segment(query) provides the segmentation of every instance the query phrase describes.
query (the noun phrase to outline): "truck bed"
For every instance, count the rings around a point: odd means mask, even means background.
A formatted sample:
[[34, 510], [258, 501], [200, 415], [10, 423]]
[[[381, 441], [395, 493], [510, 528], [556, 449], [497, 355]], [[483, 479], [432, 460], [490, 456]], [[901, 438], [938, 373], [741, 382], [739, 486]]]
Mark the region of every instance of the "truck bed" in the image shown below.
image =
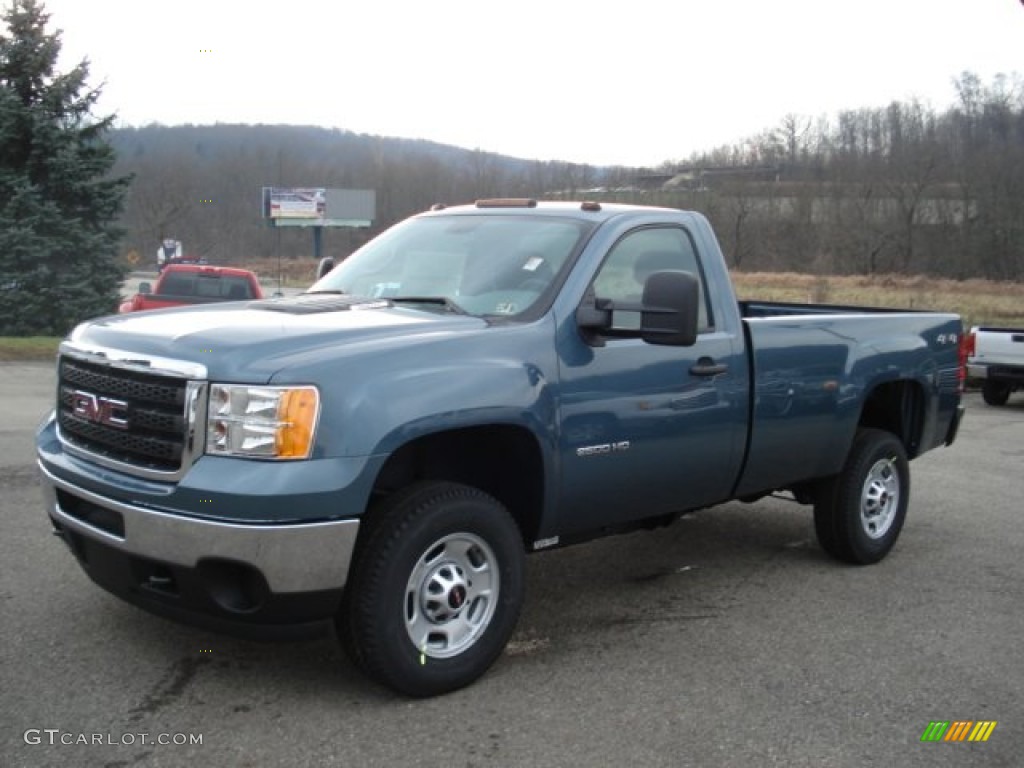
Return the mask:
[[841, 314], [921, 313], [921, 310], [899, 309], [867, 306], [828, 304], [772, 302], [761, 300], [742, 300], [738, 302], [741, 316], [745, 318], [774, 317], [782, 316], [799, 315]]
[[[828, 476], [838, 471], [857, 426], [866, 392], [886, 393], [886, 386], [901, 390], [887, 399], [886, 417], [894, 402], [901, 402], [906, 432], [921, 434], [919, 443], [908, 447], [912, 456], [944, 443], [959, 401], [960, 318], [953, 314], [833, 305], [814, 305], [745, 301], [740, 303], [753, 383], [748, 458], [736, 495], [755, 494], [769, 490], [784, 477], [796, 484], [805, 479]], [[938, 394], [936, 409], [923, 413], [919, 406], [930, 392]], [[799, 450], [794, 450], [794, 435], [799, 435]]]

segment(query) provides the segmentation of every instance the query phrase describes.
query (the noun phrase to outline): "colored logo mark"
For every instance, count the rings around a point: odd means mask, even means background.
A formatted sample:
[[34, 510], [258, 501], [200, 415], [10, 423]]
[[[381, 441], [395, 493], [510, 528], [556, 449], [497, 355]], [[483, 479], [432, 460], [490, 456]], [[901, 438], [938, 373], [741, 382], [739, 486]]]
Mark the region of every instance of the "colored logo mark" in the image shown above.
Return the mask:
[[924, 731], [920, 740], [924, 742], [936, 742], [940, 741], [953, 742], [984, 742], [988, 740], [997, 725], [997, 721], [931, 721]]

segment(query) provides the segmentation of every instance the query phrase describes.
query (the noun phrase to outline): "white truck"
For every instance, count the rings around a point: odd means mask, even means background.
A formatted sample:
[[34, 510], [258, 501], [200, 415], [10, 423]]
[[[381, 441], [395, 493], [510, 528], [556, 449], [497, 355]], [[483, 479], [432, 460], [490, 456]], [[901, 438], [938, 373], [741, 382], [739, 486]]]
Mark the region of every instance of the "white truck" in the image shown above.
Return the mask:
[[1024, 387], [1024, 329], [975, 326], [971, 330], [968, 345], [968, 379], [981, 381], [983, 398], [987, 404], [994, 406], [1006, 405], [1011, 393]]

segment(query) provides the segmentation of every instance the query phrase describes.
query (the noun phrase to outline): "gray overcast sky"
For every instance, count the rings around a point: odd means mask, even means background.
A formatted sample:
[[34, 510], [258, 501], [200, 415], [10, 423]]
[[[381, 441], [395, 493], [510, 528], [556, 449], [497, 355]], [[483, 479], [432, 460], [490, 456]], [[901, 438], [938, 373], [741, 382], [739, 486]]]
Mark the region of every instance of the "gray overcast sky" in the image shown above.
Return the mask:
[[786, 114], [814, 117], [915, 98], [939, 110], [954, 102], [953, 78], [968, 69], [989, 83], [996, 74], [1024, 72], [1024, 4], [1019, 0], [660, 0], [509, 0], [505, 2], [363, 0], [43, 0], [53, 27], [63, 29], [62, 69], [89, 57], [92, 85], [104, 84], [99, 114], [117, 113], [123, 124], [284, 123], [335, 127], [356, 132], [424, 139], [521, 157], [595, 164], [652, 165], [739, 140], [778, 125]]

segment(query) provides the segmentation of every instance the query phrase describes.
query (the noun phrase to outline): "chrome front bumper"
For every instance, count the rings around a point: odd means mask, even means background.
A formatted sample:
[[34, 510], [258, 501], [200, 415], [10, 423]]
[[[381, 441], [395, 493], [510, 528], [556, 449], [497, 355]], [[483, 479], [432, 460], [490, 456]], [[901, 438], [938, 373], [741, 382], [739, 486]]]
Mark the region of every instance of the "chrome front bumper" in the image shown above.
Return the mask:
[[[66, 482], [50, 473], [40, 461], [41, 483], [45, 507], [52, 520], [63, 528], [126, 554], [192, 569], [196, 568], [205, 560], [227, 561], [246, 565], [261, 572], [271, 593], [301, 593], [341, 589], [346, 582], [360, 522], [352, 519], [292, 525], [242, 525], [174, 515], [109, 499]], [[93, 507], [114, 513], [124, 523], [114, 531], [98, 527], [61, 507], [60, 491]]]

